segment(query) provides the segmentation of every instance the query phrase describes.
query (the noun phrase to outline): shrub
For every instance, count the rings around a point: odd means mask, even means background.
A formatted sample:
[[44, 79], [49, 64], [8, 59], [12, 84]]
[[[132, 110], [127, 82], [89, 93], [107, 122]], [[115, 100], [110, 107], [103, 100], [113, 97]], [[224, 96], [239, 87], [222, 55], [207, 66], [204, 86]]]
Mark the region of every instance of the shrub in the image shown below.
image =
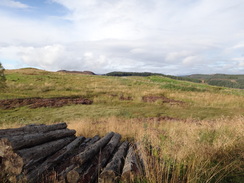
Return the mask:
[[0, 88], [4, 88], [6, 85], [5, 81], [6, 81], [5, 75], [4, 74], [4, 70], [5, 70], [1, 63], [0, 64]]

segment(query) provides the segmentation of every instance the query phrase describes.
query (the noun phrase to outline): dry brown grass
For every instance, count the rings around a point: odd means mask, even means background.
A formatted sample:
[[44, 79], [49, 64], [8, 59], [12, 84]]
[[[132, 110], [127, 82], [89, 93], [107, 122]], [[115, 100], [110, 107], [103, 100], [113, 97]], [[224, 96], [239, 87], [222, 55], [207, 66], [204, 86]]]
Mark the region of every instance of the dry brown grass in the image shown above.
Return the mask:
[[139, 142], [142, 146], [142, 153], [146, 162], [146, 181], [151, 182], [225, 182], [234, 181], [235, 182], [242, 181], [241, 177], [242, 175], [244, 163], [243, 164], [244, 155], [243, 151], [244, 147], [244, 117], [240, 116], [233, 119], [222, 118], [210, 121], [195, 121], [191, 119], [182, 121], [177, 120], [159, 121], [156, 118], [152, 119], [133, 119], [125, 120], [114, 118], [102, 119], [98, 121], [94, 120], [70, 121], [69, 128], [76, 129], [78, 135], [82, 135], [87, 137], [91, 137], [98, 134], [103, 135], [110, 131], [118, 132], [127, 140]]
[[[85, 96], [95, 102], [90, 106], [71, 106], [54, 109], [50, 108], [30, 109], [25, 107], [14, 110], [0, 110], [0, 128], [18, 127], [29, 123], [55, 123], [59, 121], [65, 121], [69, 123], [69, 128], [77, 129], [77, 135], [82, 135], [86, 137], [91, 137], [97, 135], [103, 135], [110, 131], [118, 132], [126, 139], [133, 141], [140, 142], [142, 155], [147, 163], [146, 170], [146, 182], [244, 182], [242, 178], [244, 156], [243, 152], [244, 126], [244, 119], [243, 115], [244, 103], [243, 90], [237, 90], [173, 80], [161, 77], [129, 77], [125, 78], [98, 76], [88, 76], [49, 72], [32, 69], [6, 71], [8, 89], [0, 94], [1, 99], [12, 98], [35, 97]], [[142, 98], [147, 95], [164, 96], [173, 100], [183, 101], [185, 105], [175, 105], [158, 101], [150, 103], [143, 102]], [[183, 120], [164, 120], [158, 121], [156, 117], [169, 116]], [[121, 96], [130, 97], [134, 100], [121, 100]], [[134, 119], [138, 117], [142, 119]]]
[[15, 128], [17, 128], [25, 126], [26, 125], [21, 124], [13, 123], [15, 124], [6, 123], [8, 124], [4, 124], [0, 126], [0, 129]]

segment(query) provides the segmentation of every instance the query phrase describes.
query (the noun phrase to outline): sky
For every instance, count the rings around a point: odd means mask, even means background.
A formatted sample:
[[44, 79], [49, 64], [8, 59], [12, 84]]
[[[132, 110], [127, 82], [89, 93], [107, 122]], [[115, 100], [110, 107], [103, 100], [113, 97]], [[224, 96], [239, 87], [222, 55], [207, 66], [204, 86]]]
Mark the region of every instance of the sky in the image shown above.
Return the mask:
[[244, 0], [0, 0], [0, 61], [6, 69], [14, 69], [26, 67], [33, 67], [50, 71], [67, 70], [92, 71], [100, 74], [115, 71], [152, 72], [176, 75], [183, 75], [200, 73], [207, 74], [223, 73], [228, 74], [244, 74]]

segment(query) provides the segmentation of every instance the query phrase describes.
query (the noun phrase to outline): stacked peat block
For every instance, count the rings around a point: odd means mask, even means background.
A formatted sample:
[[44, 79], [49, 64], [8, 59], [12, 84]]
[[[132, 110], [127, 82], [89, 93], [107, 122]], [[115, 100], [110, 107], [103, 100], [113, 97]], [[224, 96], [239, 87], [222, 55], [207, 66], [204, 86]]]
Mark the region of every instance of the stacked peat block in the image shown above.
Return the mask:
[[125, 141], [120, 143], [121, 135], [117, 133], [111, 132], [102, 137], [96, 136], [92, 138], [78, 137], [75, 136], [76, 131], [68, 129], [66, 123], [58, 123], [60, 124], [46, 125], [29, 125], [24, 127], [12, 129], [6, 129], [0, 130], [0, 177], [2, 181], [11, 182], [66, 182], [70, 183], [85, 182], [83, 183], [95, 182], [107, 183], [117, 182], [121, 180], [128, 182], [132, 181], [133, 179], [142, 175], [143, 170], [141, 162], [139, 159], [134, 146]]

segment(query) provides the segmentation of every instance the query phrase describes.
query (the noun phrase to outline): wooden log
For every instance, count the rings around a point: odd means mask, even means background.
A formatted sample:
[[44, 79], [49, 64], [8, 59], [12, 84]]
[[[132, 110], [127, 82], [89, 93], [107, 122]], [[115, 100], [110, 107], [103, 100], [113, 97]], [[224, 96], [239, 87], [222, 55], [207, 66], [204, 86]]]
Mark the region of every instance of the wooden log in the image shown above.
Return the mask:
[[66, 178], [67, 182], [68, 183], [78, 183], [79, 178], [80, 176], [78, 172], [77, 171], [73, 171], [73, 170], [69, 172], [68, 173]]
[[[51, 131], [44, 133], [27, 134], [23, 135], [10, 137], [7, 138], [11, 144], [11, 145], [14, 150], [18, 150], [35, 146], [41, 144], [62, 138], [73, 136], [76, 132], [75, 130], [63, 129], [59, 130]], [[0, 141], [2, 140], [1, 138]]]
[[99, 156], [100, 162], [100, 167], [103, 168], [106, 166], [109, 159], [111, 155], [120, 141], [121, 137], [121, 135], [117, 133], [115, 133], [109, 142], [102, 151], [100, 158]]
[[111, 132], [109, 133], [98, 141], [90, 146], [83, 152], [79, 154], [73, 158], [72, 162], [80, 165], [80, 166], [84, 164], [86, 162], [94, 157], [103, 147], [107, 144], [114, 134], [115, 133]]
[[34, 167], [31, 167], [45, 158], [60, 150], [62, 148], [74, 140], [76, 138], [73, 136], [69, 137], [68, 137], [49, 142], [36, 146], [30, 148], [22, 149], [16, 152], [20, 155], [24, 162], [24, 169], [28, 172], [32, 169], [29, 169]]
[[72, 151], [82, 143], [85, 139], [84, 137], [79, 137], [77, 138], [69, 144], [61, 149], [51, 156], [46, 159], [40, 166], [36, 167], [33, 171], [28, 174], [27, 173], [27, 177], [28, 181], [32, 182], [34, 181], [41, 175], [50, 168], [55, 166], [60, 160], [64, 158], [70, 154], [72, 154]]
[[[97, 181], [98, 174], [100, 174], [100, 169], [105, 167], [114, 150], [119, 143], [120, 139], [121, 139], [121, 135], [117, 133], [115, 133], [108, 143], [102, 150], [101, 152], [97, 154], [95, 158], [85, 166], [82, 166], [73, 170], [74, 171], [78, 172], [80, 178], [78, 179], [80, 183], [81, 182], [87, 182], [85, 183], [94, 182], [96, 179]], [[78, 174], [72, 173], [70, 174], [72, 175], [76, 175]]]
[[84, 151], [86, 148], [87, 147], [93, 144], [99, 140], [101, 138], [97, 135], [90, 139], [91, 138], [86, 139], [75, 151], [74, 149], [74, 154], [73, 154], [66, 160], [61, 164], [57, 165], [55, 169], [58, 175], [58, 179], [60, 180], [64, 180], [68, 173], [69, 172], [76, 168], [77, 166], [76, 164], [72, 163], [71, 159], [78, 154]]
[[63, 129], [67, 128], [67, 124], [65, 123], [60, 123], [56, 124], [50, 125], [39, 124], [41, 125], [35, 124], [29, 125], [22, 127], [18, 128], [4, 129], [0, 129], [0, 138], [7, 137], [23, 135], [25, 134], [46, 132], [51, 131]]
[[140, 143], [135, 143], [137, 144], [134, 144], [136, 151], [137, 158], [139, 167], [140, 170], [142, 175], [145, 175], [145, 171], [148, 170], [148, 164], [147, 166], [146, 159], [149, 157], [146, 154], [144, 146]]
[[78, 169], [80, 167], [84, 167], [88, 164], [84, 164], [90, 160], [95, 157], [95, 156], [110, 140], [113, 137], [114, 133], [112, 132], [110, 132], [98, 141], [85, 149], [85, 151], [84, 151], [73, 158], [72, 159], [72, 163], [74, 163], [76, 165], [74, 169], [73, 169], [67, 173], [67, 179], [68, 183], [72, 183], [79, 179], [80, 178], [80, 174], [75, 170]]
[[100, 140], [100, 137], [98, 135], [94, 136], [91, 140], [91, 142], [90, 140], [88, 144], [91, 145], [95, 143], [99, 140]]
[[61, 181], [65, 180], [64, 181], [69, 178], [67, 177], [69, 172], [70, 172], [78, 166], [74, 164], [69, 164], [69, 166], [68, 166], [63, 170], [59, 173], [58, 174], [58, 180], [60, 181], [63, 180]]
[[107, 165], [102, 172], [99, 177], [98, 180], [99, 183], [113, 183], [118, 182], [120, 174], [121, 174], [122, 168], [128, 147], [128, 142], [123, 142], [116, 153], [115, 154], [112, 159]]
[[133, 146], [130, 146], [125, 160], [124, 167], [122, 172], [122, 176], [121, 177], [122, 181], [127, 182], [133, 182], [137, 176], [138, 176], [143, 173], [142, 172], [140, 169], [140, 167], [134, 150]]

